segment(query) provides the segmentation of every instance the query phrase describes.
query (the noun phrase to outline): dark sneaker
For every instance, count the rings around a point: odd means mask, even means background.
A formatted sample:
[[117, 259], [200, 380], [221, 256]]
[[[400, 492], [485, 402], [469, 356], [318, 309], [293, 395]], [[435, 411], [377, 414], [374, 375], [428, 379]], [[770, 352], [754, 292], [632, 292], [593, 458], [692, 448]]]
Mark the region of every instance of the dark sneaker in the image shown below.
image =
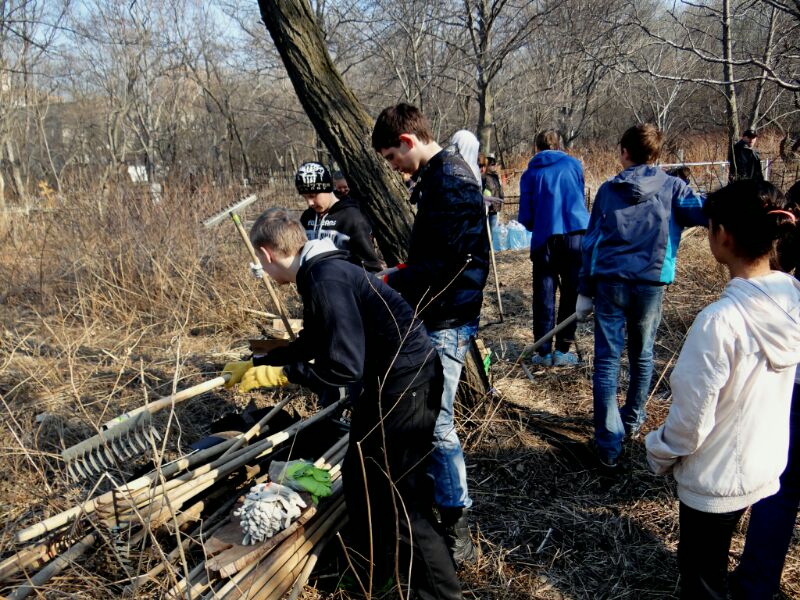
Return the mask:
[[610, 458], [598, 455], [598, 460], [601, 466], [606, 469], [616, 469], [619, 465], [618, 458]]

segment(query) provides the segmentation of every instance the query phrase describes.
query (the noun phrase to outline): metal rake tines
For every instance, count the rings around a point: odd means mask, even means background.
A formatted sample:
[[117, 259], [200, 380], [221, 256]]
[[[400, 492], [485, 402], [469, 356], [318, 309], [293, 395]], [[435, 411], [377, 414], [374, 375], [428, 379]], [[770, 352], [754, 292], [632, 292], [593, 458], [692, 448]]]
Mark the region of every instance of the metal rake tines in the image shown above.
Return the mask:
[[242, 210], [257, 200], [257, 196], [253, 194], [238, 201], [227, 207], [203, 221], [203, 225], [208, 228], [213, 226], [225, 219], [230, 217], [231, 213], [233, 213]]
[[150, 450], [153, 442], [159, 442], [162, 438], [158, 431], [151, 427], [151, 414], [145, 410], [82, 442], [62, 451], [62, 457], [66, 464], [68, 472], [73, 479], [77, 481], [99, 475], [106, 471], [119, 469], [119, 465], [127, 463]]

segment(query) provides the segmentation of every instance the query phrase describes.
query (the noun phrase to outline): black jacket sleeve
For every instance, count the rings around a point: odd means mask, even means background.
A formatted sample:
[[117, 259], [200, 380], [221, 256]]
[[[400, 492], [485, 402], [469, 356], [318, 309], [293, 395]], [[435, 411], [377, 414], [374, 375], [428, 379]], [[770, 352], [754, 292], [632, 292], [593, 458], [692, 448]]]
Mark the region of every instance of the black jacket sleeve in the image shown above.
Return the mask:
[[313, 341], [313, 351], [314, 365], [307, 361], [299, 361], [286, 365], [284, 370], [289, 380], [307, 387], [318, 394], [328, 387], [348, 386], [362, 380], [365, 357], [365, 335], [359, 308], [352, 288], [344, 282], [334, 282], [326, 281], [324, 285], [313, 285], [312, 297], [307, 302], [304, 314], [304, 331]]
[[350, 237], [348, 244], [348, 249], [353, 259], [353, 262], [364, 266], [367, 271], [374, 272], [381, 270], [382, 263], [377, 254], [373, 242], [372, 229], [370, 224], [366, 217], [357, 209], [353, 209], [348, 219], [346, 230], [342, 231]]
[[482, 197], [477, 186], [454, 177], [449, 177], [439, 182], [437, 186], [427, 191], [429, 195], [437, 197], [427, 208], [420, 207], [415, 224], [424, 220], [431, 230], [422, 232], [420, 236], [437, 238], [429, 239], [425, 252], [409, 258], [408, 266], [388, 276], [388, 283], [405, 297], [412, 305], [423, 298], [430, 299], [446, 287], [465, 267], [470, 259], [476, 236], [486, 236]]
[[272, 350], [267, 354], [262, 356], [253, 356], [253, 362], [254, 366], [266, 365], [279, 366], [301, 361], [310, 360], [313, 358], [313, 344], [305, 328], [298, 332], [296, 339], [286, 346], [276, 348]]

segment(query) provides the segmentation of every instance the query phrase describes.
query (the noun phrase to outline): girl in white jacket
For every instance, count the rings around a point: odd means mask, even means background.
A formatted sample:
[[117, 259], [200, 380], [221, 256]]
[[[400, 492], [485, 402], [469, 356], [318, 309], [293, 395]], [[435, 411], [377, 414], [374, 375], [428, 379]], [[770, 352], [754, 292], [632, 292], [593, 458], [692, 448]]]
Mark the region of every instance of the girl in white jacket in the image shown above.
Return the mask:
[[795, 227], [796, 216], [784, 208], [785, 198], [768, 182], [738, 181], [709, 195], [703, 210], [709, 219], [709, 245], [716, 260], [727, 267], [731, 278], [719, 299], [699, 313], [690, 330], [670, 379], [673, 402], [664, 424], [646, 437], [648, 461], [656, 475], [672, 471], [678, 484], [680, 532], [678, 558], [681, 581], [681, 599], [725, 599], [727, 594], [727, 557], [733, 532], [745, 508], [777, 491], [788, 453], [790, 401], [796, 364], [800, 361], [800, 285], [794, 278], [769, 268], [776, 241]]

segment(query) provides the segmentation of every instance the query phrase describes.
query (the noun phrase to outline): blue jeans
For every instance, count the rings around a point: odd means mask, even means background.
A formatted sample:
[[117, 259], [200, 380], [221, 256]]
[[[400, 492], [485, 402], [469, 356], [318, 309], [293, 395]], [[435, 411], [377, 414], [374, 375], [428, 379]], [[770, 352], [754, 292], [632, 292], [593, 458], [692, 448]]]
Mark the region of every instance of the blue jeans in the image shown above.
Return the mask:
[[464, 361], [471, 339], [477, 334], [478, 320], [454, 328], [428, 332], [442, 363], [444, 379], [441, 407], [434, 429], [434, 448], [428, 473], [434, 478], [434, 498], [437, 505], [444, 508], [468, 508], [473, 504], [468, 494], [465, 462], [462, 448], [456, 432], [454, 418], [454, 401]]
[[[593, 388], [595, 439], [599, 451], [606, 459], [616, 459], [621, 452], [623, 439], [626, 433], [631, 434], [637, 431], [646, 418], [645, 408], [653, 370], [653, 346], [661, 315], [664, 287], [630, 282], [599, 280], [597, 284], [594, 302], [595, 324], [595, 348]], [[626, 331], [628, 339], [629, 372], [630, 378], [625, 404], [619, 409], [617, 399], [618, 378]]]
[[796, 384], [793, 391], [790, 421], [790, 437], [788, 463], [780, 479], [780, 489], [776, 494], [761, 500], [753, 505], [743, 553], [733, 581], [733, 596], [738, 600], [754, 600], [772, 597], [778, 590], [785, 558], [791, 543], [800, 501], [800, 385]]

